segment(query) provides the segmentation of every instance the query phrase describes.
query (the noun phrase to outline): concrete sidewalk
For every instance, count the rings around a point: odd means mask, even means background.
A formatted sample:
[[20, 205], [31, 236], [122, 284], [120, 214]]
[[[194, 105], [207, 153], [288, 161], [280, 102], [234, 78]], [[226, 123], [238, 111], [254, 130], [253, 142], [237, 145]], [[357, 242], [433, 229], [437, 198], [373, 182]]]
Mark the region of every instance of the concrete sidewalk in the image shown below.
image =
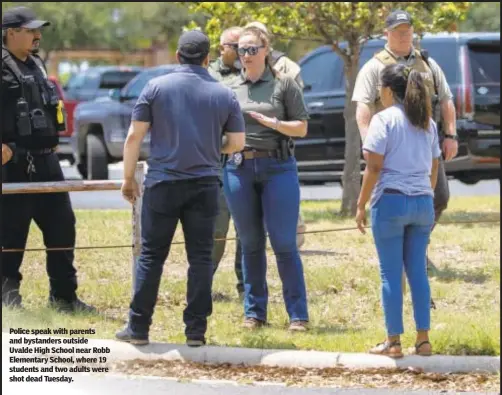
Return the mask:
[[[94, 357], [105, 356], [109, 362], [139, 359], [150, 360], [154, 359], [214, 364], [230, 364], [237, 365], [312, 368], [329, 368], [338, 367], [352, 369], [384, 368], [419, 369], [425, 372], [448, 373], [471, 373], [475, 372], [492, 373], [500, 373], [500, 357], [466, 356], [433, 356], [429, 357], [409, 356], [396, 360], [386, 357], [360, 353], [319, 352], [315, 351], [273, 350], [217, 347], [207, 346], [200, 348], [190, 348], [184, 345], [179, 345], [160, 343], [151, 343], [146, 346], [136, 346], [112, 340], [89, 339], [87, 344], [83, 345], [44, 345], [40, 344], [28, 346], [32, 348], [36, 347], [93, 348], [92, 352], [87, 354], [71, 353], [52, 354], [43, 356], [60, 355], [66, 358], [73, 355], [78, 356]], [[47, 336], [10, 335], [2, 332], [2, 354], [10, 357], [9, 347], [26, 347], [26, 344], [19, 345], [9, 344], [9, 340], [13, 338], [18, 339], [22, 337], [26, 339], [47, 339]], [[42, 356], [39, 352], [30, 354], [16, 354], [16, 357], [29, 357]], [[51, 336], [54, 340], [60, 337]], [[110, 350], [105, 354], [100, 352]]]

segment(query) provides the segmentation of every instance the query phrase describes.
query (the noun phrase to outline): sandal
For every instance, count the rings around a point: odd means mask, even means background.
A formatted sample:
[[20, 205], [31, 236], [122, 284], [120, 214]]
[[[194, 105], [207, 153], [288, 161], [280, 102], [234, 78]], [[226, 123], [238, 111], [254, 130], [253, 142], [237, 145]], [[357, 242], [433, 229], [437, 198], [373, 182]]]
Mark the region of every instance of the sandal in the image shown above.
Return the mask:
[[423, 356], [431, 356], [432, 354], [432, 347], [430, 347], [430, 351], [426, 352], [420, 351], [420, 350], [424, 345], [428, 345], [431, 346], [431, 344], [429, 341], [425, 341], [415, 345], [414, 355]]
[[[369, 351], [370, 354], [377, 355], [387, 356], [391, 358], [400, 358], [404, 357], [401, 348], [401, 343], [398, 341], [391, 342], [385, 341], [386, 342], [380, 343]], [[398, 351], [391, 349], [398, 348]]]

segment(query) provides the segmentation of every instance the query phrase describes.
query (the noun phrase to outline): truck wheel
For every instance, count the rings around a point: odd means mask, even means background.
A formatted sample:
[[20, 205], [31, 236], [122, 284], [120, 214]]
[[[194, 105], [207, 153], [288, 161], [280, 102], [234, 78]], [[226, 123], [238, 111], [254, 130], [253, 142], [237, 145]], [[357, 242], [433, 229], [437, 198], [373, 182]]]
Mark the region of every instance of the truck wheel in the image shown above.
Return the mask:
[[93, 134], [89, 134], [86, 139], [87, 147], [87, 175], [89, 180], [108, 180], [108, 161], [106, 149], [104, 144], [101, 138]]
[[457, 179], [461, 182], [466, 185], [473, 185], [477, 184], [480, 180], [479, 176], [466, 172], [468, 173], [463, 173], [458, 176]]

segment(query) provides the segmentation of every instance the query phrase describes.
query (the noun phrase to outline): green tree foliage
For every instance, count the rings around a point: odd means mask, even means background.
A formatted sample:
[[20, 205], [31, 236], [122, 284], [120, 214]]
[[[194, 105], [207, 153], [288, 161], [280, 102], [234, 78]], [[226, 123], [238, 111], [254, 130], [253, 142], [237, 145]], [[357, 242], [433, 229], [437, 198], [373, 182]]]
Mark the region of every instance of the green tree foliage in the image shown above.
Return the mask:
[[318, 40], [320, 44], [328, 44], [343, 59], [345, 67], [346, 84], [345, 123], [346, 143], [342, 215], [355, 215], [357, 199], [360, 191], [360, 139], [355, 118], [355, 107], [351, 99], [359, 65], [360, 50], [365, 41], [383, 33], [385, 18], [392, 9], [404, 9], [414, 15], [416, 33], [457, 30], [457, 22], [464, 20], [471, 3], [467, 2], [294, 2], [189, 2], [189, 7], [191, 11], [206, 18], [205, 31], [210, 37], [213, 45], [217, 45], [221, 31], [225, 28], [234, 25], [242, 26], [253, 20], [260, 21], [267, 25], [274, 37]]
[[32, 9], [39, 18], [49, 20], [52, 24], [44, 30], [42, 46], [47, 53], [53, 50], [74, 49], [106, 49], [128, 51], [150, 47], [154, 45], [167, 45], [172, 38], [176, 38], [182, 30], [183, 26], [191, 20], [201, 21], [195, 14], [189, 13], [187, 7], [182, 4], [159, 2], [83, 2], [79, 3], [61, 2], [2, 2], [2, 11], [15, 6], [26, 6]]
[[485, 31], [496, 32], [500, 32], [500, 2], [495, 2], [491, 3], [487, 2], [476, 2], [470, 10], [464, 22], [460, 24], [460, 31], [465, 32], [481, 32]]

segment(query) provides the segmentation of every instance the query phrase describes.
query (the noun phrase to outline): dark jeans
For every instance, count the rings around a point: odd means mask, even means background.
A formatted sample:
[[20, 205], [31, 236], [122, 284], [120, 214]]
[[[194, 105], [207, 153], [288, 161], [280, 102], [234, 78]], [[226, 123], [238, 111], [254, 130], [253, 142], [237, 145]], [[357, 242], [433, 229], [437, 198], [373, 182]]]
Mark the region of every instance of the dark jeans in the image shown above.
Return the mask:
[[296, 161], [293, 157], [286, 161], [282, 161], [272, 158], [245, 160], [239, 167], [232, 160], [227, 162], [224, 172], [224, 188], [230, 210], [242, 242], [243, 258], [243, 272], [245, 293], [244, 298], [245, 316], [267, 322], [268, 297], [265, 226], [269, 234], [271, 246], [274, 251], [283, 288], [283, 296], [290, 321], [309, 321], [306, 288], [302, 261], [297, 247], [296, 236], [300, 199], [300, 191]]
[[[25, 249], [32, 218], [41, 231], [46, 248], [74, 247], [76, 235], [75, 225], [76, 221], [68, 193], [46, 193], [44, 194], [18, 194], [2, 196], [2, 248], [7, 249]], [[77, 281], [73, 250], [48, 252], [46, 258], [46, 266], [50, 284], [50, 296], [55, 299], [70, 302], [76, 300]], [[25, 157], [19, 157], [17, 163], [11, 161], [2, 167], [2, 178], [4, 183], [30, 182], [64, 181], [64, 176], [56, 154], [34, 156], [35, 173], [29, 178], [26, 171], [28, 163]], [[3, 288], [8, 283], [10, 288], [19, 288], [22, 277], [20, 270], [24, 254], [20, 252], [13, 253], [2, 253], [1, 267]]]
[[[216, 220], [215, 233], [215, 239], [221, 239], [214, 242], [214, 246], [212, 255], [212, 259], [214, 266], [214, 274], [217, 270], [224, 253], [226, 245], [226, 238], [228, 233], [231, 216], [224, 193], [224, 189], [220, 187], [219, 200], [219, 212]], [[235, 255], [234, 268], [237, 279], [237, 290], [239, 294], [244, 292], [242, 268], [242, 254], [241, 243], [236, 231], [237, 238], [236, 243], [236, 251]]]
[[204, 339], [207, 327], [207, 319], [212, 313], [212, 294], [213, 265], [211, 259], [215, 222], [218, 211], [218, 195], [220, 184], [218, 179], [208, 178], [194, 180], [187, 180], [176, 182], [163, 182], [144, 190], [141, 225], [141, 254], [137, 263], [133, 298], [130, 307], [130, 329], [137, 334], [147, 334], [151, 325], [164, 264], [168, 256], [172, 241], [179, 221], [182, 225], [188, 262], [187, 305], [183, 315], [186, 338], [200, 340]]

